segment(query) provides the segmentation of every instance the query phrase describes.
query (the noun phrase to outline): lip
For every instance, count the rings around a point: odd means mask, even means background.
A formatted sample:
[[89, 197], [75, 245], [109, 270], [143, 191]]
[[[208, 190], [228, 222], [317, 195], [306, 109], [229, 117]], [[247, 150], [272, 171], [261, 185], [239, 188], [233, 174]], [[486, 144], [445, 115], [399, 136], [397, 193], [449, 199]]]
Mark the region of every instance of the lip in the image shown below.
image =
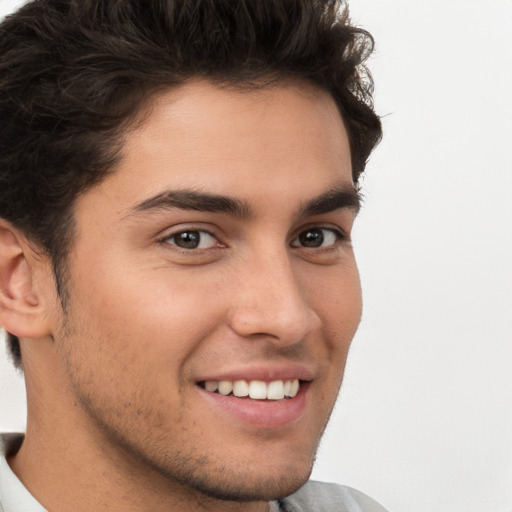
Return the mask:
[[[267, 430], [285, 427], [298, 422], [306, 410], [311, 382], [302, 381], [296, 397], [280, 400], [258, 400], [246, 398], [239, 398], [232, 395], [226, 396], [208, 391], [196, 385], [196, 389], [206, 403], [208, 407], [212, 408], [214, 414], [222, 414], [231, 425], [234, 420], [241, 424]], [[230, 378], [224, 380], [231, 380]]]
[[204, 375], [197, 379], [196, 382], [215, 381], [229, 381], [244, 380], [248, 381], [257, 380], [265, 382], [269, 382], [279, 380], [292, 380], [296, 379], [308, 382], [313, 380], [314, 372], [309, 368], [303, 365], [275, 365], [271, 366], [267, 364], [263, 366], [255, 366], [248, 368], [227, 369], [213, 373]]

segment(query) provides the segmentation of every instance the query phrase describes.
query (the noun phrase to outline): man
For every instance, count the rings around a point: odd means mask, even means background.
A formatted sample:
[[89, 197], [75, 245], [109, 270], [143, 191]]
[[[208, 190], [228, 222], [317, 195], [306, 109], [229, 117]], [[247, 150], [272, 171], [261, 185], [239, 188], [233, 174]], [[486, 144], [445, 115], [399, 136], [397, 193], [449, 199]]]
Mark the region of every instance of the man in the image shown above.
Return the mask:
[[291, 0], [36, 0], [6, 19], [0, 27], [0, 286], [0, 316], [15, 364], [24, 370], [28, 404], [26, 436], [4, 436], [0, 500], [3, 510], [102, 511], [383, 511], [377, 503], [351, 488], [307, 482], [318, 444], [338, 394], [349, 346], [361, 317], [361, 291], [349, 234], [359, 206], [358, 179], [382, 131], [371, 104], [371, 81], [362, 66], [372, 47], [370, 35], [349, 25], [348, 14], [335, 1]]

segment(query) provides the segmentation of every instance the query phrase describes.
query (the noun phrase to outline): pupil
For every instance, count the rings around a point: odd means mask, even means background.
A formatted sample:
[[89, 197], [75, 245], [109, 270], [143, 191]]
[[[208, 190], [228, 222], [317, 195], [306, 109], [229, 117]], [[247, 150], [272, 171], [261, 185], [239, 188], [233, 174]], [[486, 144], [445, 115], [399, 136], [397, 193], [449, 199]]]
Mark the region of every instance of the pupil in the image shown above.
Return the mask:
[[189, 249], [193, 249], [198, 247], [200, 241], [200, 237], [199, 232], [195, 231], [190, 231], [188, 232], [183, 232], [176, 235], [175, 240], [176, 244], [180, 247]]
[[308, 247], [318, 247], [322, 245], [324, 240], [324, 236], [322, 230], [318, 229], [311, 229], [300, 234], [299, 239], [302, 245]]

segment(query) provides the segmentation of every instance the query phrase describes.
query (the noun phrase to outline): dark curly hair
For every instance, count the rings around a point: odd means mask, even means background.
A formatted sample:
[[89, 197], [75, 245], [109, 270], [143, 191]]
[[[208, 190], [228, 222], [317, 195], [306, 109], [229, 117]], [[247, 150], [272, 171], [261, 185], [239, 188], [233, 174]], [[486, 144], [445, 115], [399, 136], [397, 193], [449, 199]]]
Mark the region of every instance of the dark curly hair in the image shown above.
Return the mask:
[[[350, 24], [348, 9], [336, 0], [33, 0], [0, 23], [0, 216], [17, 227], [51, 259], [58, 293], [65, 304], [66, 254], [73, 240], [73, 206], [78, 196], [113, 171], [122, 147], [122, 135], [153, 94], [200, 76], [215, 83], [253, 88], [291, 79], [308, 81], [329, 92], [336, 102], [348, 130], [355, 183], [363, 171], [370, 153], [381, 138], [381, 125], [372, 103], [373, 82], [363, 64], [373, 49], [373, 39], [369, 33]], [[15, 365], [21, 368], [20, 340], [8, 333], [9, 346]]]

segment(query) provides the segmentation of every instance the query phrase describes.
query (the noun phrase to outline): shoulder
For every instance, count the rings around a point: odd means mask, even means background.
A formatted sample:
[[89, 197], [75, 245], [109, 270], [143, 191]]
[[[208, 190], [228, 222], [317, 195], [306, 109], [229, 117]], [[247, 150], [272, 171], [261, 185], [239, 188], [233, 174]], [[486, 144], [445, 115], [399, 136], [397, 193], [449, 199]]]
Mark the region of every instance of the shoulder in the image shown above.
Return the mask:
[[281, 506], [285, 512], [387, 512], [384, 508], [372, 499], [364, 494], [352, 488], [336, 484], [325, 483], [313, 481], [309, 481], [295, 493], [281, 501]]

